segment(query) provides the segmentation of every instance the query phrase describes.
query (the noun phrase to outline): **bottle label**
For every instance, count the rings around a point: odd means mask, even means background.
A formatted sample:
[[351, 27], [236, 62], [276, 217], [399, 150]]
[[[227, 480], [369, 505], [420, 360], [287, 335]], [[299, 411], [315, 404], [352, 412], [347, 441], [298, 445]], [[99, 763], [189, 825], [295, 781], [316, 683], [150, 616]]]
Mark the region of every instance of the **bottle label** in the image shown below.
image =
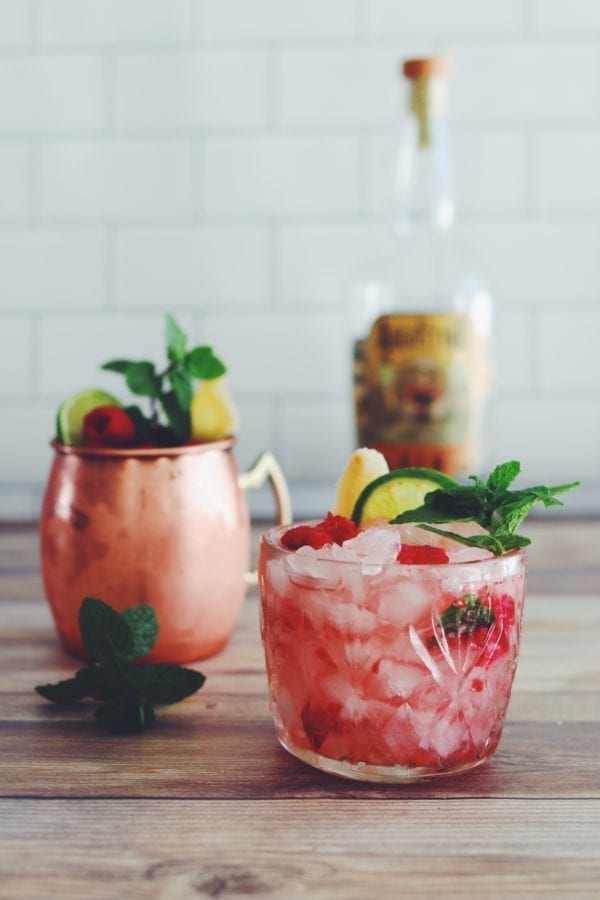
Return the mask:
[[357, 425], [360, 444], [382, 450], [392, 468], [421, 465], [456, 474], [476, 464], [484, 396], [485, 371], [482, 343], [469, 316], [456, 313], [385, 315], [375, 321], [367, 338], [356, 343], [354, 354], [354, 385]]

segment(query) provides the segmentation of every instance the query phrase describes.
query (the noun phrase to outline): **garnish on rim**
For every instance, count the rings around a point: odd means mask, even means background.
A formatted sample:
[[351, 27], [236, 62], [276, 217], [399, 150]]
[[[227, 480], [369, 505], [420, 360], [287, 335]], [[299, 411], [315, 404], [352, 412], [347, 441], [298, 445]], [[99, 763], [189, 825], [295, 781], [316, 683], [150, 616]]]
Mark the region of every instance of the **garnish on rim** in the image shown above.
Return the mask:
[[[499, 465], [492, 471], [486, 482], [474, 475], [469, 477], [475, 484], [450, 486], [428, 493], [420, 507], [402, 513], [391, 520], [392, 524], [416, 523], [424, 530], [453, 539], [462, 544], [490, 551], [495, 555], [502, 555], [514, 549], [527, 546], [532, 542], [528, 538], [515, 532], [538, 502], [547, 507], [564, 505], [556, 496], [579, 485], [579, 481], [553, 487], [539, 486], [517, 490], [508, 490], [509, 486], [520, 473], [521, 467], [519, 462], [514, 460]], [[432, 527], [436, 524], [445, 524], [454, 522], [475, 522], [486, 530], [487, 534], [467, 537], [454, 532]]]

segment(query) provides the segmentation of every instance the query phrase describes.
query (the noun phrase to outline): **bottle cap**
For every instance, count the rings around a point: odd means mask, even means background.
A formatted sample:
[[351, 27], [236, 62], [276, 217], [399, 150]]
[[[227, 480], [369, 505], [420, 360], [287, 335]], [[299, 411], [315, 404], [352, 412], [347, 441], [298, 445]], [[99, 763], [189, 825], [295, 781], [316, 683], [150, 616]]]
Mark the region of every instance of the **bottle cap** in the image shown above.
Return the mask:
[[442, 55], [428, 57], [416, 58], [403, 61], [402, 66], [402, 72], [404, 76], [410, 80], [417, 80], [434, 76], [445, 77], [449, 74], [449, 57]]

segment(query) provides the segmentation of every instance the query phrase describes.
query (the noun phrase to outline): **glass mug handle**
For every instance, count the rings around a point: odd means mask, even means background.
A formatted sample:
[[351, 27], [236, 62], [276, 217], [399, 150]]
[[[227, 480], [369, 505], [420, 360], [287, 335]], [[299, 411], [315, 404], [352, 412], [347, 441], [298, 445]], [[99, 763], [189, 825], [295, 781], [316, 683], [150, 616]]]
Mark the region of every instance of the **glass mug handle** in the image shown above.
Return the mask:
[[[257, 489], [261, 487], [268, 481], [270, 485], [275, 499], [277, 518], [277, 524], [282, 525], [289, 524], [292, 520], [291, 500], [288, 485], [282, 470], [276, 459], [270, 451], [264, 451], [250, 469], [238, 475], [238, 483], [241, 490]], [[258, 581], [257, 570], [246, 572], [245, 579], [247, 585], [256, 585]]]

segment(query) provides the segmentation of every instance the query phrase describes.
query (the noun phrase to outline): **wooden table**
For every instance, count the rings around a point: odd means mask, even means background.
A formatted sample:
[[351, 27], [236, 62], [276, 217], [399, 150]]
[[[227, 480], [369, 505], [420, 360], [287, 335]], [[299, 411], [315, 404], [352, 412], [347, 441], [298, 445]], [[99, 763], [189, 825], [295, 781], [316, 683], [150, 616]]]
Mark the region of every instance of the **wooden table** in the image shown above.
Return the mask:
[[209, 678], [202, 692], [162, 714], [155, 728], [140, 737], [113, 737], [105, 733], [84, 707], [62, 710], [46, 704], [31, 690], [35, 684], [65, 677], [75, 666], [57, 644], [38, 575], [36, 535], [32, 529], [2, 529], [0, 540], [0, 896], [40, 898], [176, 898], [189, 897], [362, 898], [458, 896], [485, 897], [600, 897], [600, 522], [570, 522], [563, 517], [551, 524], [538, 520], [528, 531], [535, 537], [521, 661], [503, 738], [494, 760], [468, 774], [403, 787], [363, 785], [323, 776], [286, 754], [276, 743], [266, 699], [266, 683], [258, 632], [256, 596], [250, 596], [233, 641], [223, 654], [200, 665]]

